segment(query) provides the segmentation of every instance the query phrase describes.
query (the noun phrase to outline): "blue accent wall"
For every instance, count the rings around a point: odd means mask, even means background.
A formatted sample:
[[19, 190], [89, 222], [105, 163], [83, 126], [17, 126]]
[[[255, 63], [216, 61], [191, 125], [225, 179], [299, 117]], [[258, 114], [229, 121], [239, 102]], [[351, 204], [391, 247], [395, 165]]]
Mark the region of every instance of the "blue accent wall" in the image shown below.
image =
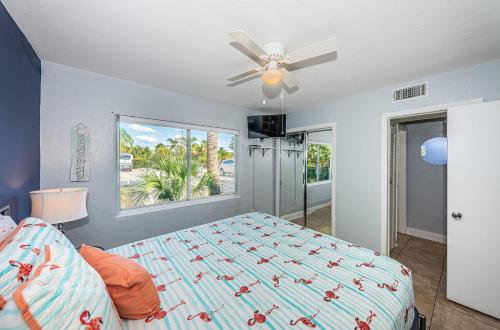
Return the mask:
[[31, 207], [29, 191], [39, 189], [40, 183], [40, 95], [41, 65], [40, 60], [19, 28], [8, 13], [4, 6], [0, 2], [0, 207], [6, 204], [11, 205], [11, 215], [17, 222], [30, 215]]

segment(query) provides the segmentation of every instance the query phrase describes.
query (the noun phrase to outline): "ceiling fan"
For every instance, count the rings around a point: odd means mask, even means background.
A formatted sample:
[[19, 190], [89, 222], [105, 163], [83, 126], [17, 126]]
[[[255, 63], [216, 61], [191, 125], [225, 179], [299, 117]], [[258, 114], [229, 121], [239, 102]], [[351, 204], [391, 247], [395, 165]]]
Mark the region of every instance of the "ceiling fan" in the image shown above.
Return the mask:
[[337, 43], [336, 38], [331, 38], [288, 53], [286, 51], [285, 45], [280, 42], [270, 42], [266, 43], [261, 46], [255, 42], [243, 30], [238, 30], [230, 33], [230, 36], [239, 43], [241, 51], [256, 61], [260, 65], [258, 67], [226, 79], [234, 83], [230, 86], [245, 82], [259, 76], [268, 85], [276, 85], [282, 82], [287, 89], [293, 91], [298, 89], [299, 82], [293, 76], [290, 71], [296, 70], [336, 59], [337, 49]]

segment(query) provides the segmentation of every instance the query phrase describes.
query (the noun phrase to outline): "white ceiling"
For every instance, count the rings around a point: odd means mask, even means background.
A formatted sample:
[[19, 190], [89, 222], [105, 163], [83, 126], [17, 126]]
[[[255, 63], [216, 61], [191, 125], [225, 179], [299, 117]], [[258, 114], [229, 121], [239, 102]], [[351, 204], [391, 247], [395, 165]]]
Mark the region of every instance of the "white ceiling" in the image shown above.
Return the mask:
[[[494, 59], [500, 58], [500, 0], [428, 0], [412, 1], [390, 0], [315, 0], [301, 1], [279, 0], [214, 0], [208, 1], [172, 0], [56, 0], [44, 1], [22, 0], [1, 0], [42, 59], [230, 104], [252, 107], [262, 107], [263, 92], [262, 83], [259, 79], [234, 87], [228, 87], [226, 78], [254, 67], [255, 63], [232, 46], [228, 33], [240, 28], [262, 43], [275, 40], [282, 41], [290, 51], [333, 36], [339, 38], [338, 60], [294, 72], [294, 76], [301, 82], [300, 90], [284, 98], [287, 107], [299, 107], [358, 92], [415, 79], [424, 76]], [[267, 102], [266, 107], [275, 107], [279, 103], [277, 99]]]

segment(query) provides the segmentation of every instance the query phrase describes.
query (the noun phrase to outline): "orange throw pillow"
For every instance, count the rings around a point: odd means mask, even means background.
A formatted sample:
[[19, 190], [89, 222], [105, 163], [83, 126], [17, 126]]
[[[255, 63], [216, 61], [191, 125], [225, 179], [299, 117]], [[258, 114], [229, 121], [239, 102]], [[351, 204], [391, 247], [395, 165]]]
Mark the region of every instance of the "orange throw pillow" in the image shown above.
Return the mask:
[[159, 311], [160, 307], [160, 299], [156, 288], [149, 273], [139, 264], [124, 257], [103, 251], [99, 249], [83, 244], [80, 249], [80, 253], [85, 260], [98, 272], [104, 281], [115, 306], [119, 314], [122, 318], [133, 319], [142, 319]]

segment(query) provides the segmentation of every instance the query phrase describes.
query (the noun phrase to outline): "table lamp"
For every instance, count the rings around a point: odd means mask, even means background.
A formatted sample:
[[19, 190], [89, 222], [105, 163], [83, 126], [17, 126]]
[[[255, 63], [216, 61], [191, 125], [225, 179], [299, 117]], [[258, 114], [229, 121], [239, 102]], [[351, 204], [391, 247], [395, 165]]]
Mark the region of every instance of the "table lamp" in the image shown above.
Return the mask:
[[31, 216], [41, 219], [56, 226], [60, 231], [64, 233], [63, 228], [64, 223], [73, 221], [87, 217], [88, 215], [86, 207], [87, 188], [63, 188], [61, 189], [49, 189], [30, 192], [32, 204], [32, 211]]

